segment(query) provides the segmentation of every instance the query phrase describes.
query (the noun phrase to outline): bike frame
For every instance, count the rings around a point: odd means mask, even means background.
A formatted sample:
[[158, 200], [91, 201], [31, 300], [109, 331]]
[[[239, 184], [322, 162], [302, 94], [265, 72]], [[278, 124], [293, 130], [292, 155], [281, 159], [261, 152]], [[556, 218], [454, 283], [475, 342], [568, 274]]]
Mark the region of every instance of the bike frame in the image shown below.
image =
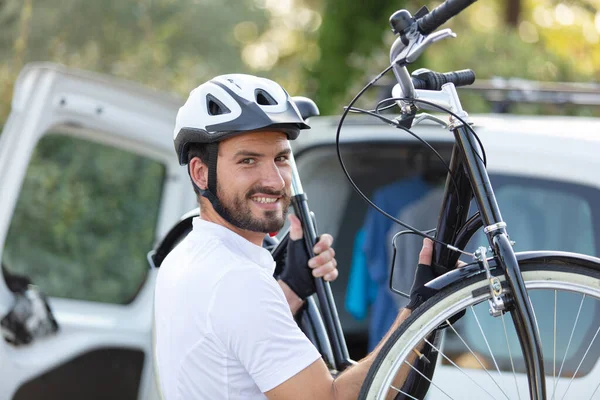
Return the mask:
[[[457, 119], [451, 119], [450, 130], [454, 133], [455, 141], [450, 162], [450, 168], [439, 216], [436, 237], [440, 241], [462, 250], [476, 231], [482, 226], [494, 254], [495, 264], [503, 271], [510, 290], [510, 300], [507, 304], [515, 324], [520, 343], [523, 350], [532, 399], [545, 399], [545, 380], [541, 342], [535, 326], [535, 320], [517, 260], [508, 236], [483, 160], [478, 150], [478, 143], [470, 128], [465, 126]], [[313, 321], [321, 351], [333, 369], [340, 371], [351, 365], [333, 297], [328, 283], [316, 278], [318, 305], [312, 299], [307, 306], [309, 313], [322, 316], [322, 320]], [[313, 257], [312, 248], [316, 242], [317, 233], [300, 180], [295, 163], [292, 158], [293, 171], [292, 190], [292, 204], [296, 214], [302, 222], [307, 249]], [[464, 120], [468, 119], [467, 114], [463, 111], [454, 84], [445, 84], [440, 91], [412, 90], [414, 97], [450, 109]], [[433, 254], [433, 265], [443, 270], [450, 271], [454, 269], [460, 253], [436, 242]], [[396, 64], [394, 68], [395, 75], [405, 88], [412, 83], [404, 65]], [[474, 197], [479, 213], [467, 220], [470, 203]], [[329, 343], [330, 347], [323, 345]]]
[[[391, 46], [390, 60], [398, 84], [392, 92], [403, 114], [413, 115], [419, 109], [439, 111], [447, 109], [453, 112], [448, 128], [453, 132], [455, 139], [436, 232], [436, 239], [462, 250], [481, 223], [498, 265], [505, 275], [510, 291], [510, 301], [506, 303], [514, 322], [525, 360], [531, 399], [545, 399], [545, 379], [541, 341], [536, 328], [534, 315], [515, 254], [511, 244], [482, 157], [479, 153], [479, 145], [470, 127], [465, 126], [463, 122], [469, 123], [467, 113], [463, 110], [454, 84], [448, 83], [441, 86], [441, 90], [419, 90], [415, 88], [406, 66], [415, 60], [431, 43], [454, 35], [448, 28], [425, 36], [414, 30], [406, 28]], [[439, 243], [434, 243], [433, 266], [449, 271], [455, 269], [460, 253]], [[408, 12], [403, 10], [393, 15], [390, 20], [394, 28], [403, 28], [411, 25]], [[476, 200], [479, 216], [467, 220], [471, 198]], [[453, 13], [471, 3], [466, 0]], [[453, 7], [460, 2], [455, 1]]]
[[[470, 201], [474, 196], [479, 212], [479, 216], [489, 243], [494, 253], [494, 258], [506, 277], [510, 292], [510, 314], [514, 321], [518, 337], [523, 351], [532, 399], [545, 399], [545, 377], [541, 342], [536, 328], [534, 315], [515, 254], [507, 235], [506, 226], [503, 220], [484, 164], [476, 150], [477, 143], [471, 131], [463, 125], [452, 130], [456, 140], [450, 164], [450, 171], [457, 183], [457, 189], [448, 177], [435, 238], [462, 249], [469, 239], [463, 237], [458, 241], [459, 233], [466, 224]], [[438, 243], [434, 243], [433, 261], [434, 265], [448, 269], [453, 269], [460, 254]], [[470, 230], [471, 235], [476, 231]]]

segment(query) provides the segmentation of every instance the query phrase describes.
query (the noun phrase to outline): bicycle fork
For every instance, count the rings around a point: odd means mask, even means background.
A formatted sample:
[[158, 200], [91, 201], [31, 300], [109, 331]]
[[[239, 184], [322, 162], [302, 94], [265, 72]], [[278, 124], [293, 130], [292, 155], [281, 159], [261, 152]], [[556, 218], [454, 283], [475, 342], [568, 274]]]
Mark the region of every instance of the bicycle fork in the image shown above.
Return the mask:
[[[505, 276], [511, 299], [502, 304], [503, 298], [499, 295], [492, 303], [492, 310], [496, 307], [497, 316], [504, 312], [502, 308], [509, 310], [515, 325], [524, 357], [529, 384], [530, 398], [534, 400], [546, 400], [546, 391], [543, 356], [540, 338], [536, 326], [533, 310], [522, 278], [520, 269], [506, 231], [506, 224], [502, 218], [485, 165], [478, 151], [479, 145], [469, 128], [455, 121], [451, 129], [455, 137], [455, 145], [450, 163], [451, 172], [455, 183], [448, 176], [445, 194], [441, 210], [441, 217], [438, 224], [436, 237], [443, 242], [457, 244], [458, 240], [466, 242], [459, 229], [465, 225], [471, 198], [476, 200], [479, 211], [479, 216], [489, 243]], [[440, 266], [456, 264], [460, 254], [436, 243], [434, 247], [433, 264]], [[453, 110], [459, 114], [463, 113], [455, 90], [449, 90], [453, 98]], [[490, 290], [500, 294], [503, 287], [497, 288], [497, 282], [490, 281]], [[466, 236], [471, 236], [472, 228]]]
[[[486, 168], [481, 157], [477, 152], [477, 144], [474, 137], [466, 127], [460, 126], [454, 129], [456, 144], [462, 149], [464, 169], [469, 175], [474, 197], [478, 204], [480, 215], [484, 225], [484, 231], [505, 276], [510, 292], [510, 300], [504, 304], [511, 314], [523, 353], [529, 384], [529, 392], [531, 400], [546, 400], [546, 389], [543, 356], [541, 342], [535, 321], [533, 310], [512, 245], [506, 231], [506, 224], [502, 219]], [[494, 287], [494, 283], [490, 282], [491, 290], [502, 290]]]
[[545, 400], [546, 394], [545, 375], [542, 348], [538, 330], [536, 328], [533, 310], [525, 285], [522, 278], [520, 269], [510, 242], [505, 232], [501, 232], [492, 238], [495, 254], [504, 273], [511, 293], [510, 300], [513, 306], [509, 308], [523, 353], [529, 383], [530, 399]]

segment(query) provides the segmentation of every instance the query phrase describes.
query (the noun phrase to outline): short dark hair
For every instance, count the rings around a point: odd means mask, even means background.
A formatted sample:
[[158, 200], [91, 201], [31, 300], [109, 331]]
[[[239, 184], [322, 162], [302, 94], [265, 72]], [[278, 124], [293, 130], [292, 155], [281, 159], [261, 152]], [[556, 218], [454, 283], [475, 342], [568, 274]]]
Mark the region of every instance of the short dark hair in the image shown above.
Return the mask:
[[[200, 159], [204, 164], [208, 165], [209, 157], [208, 145], [203, 143], [192, 143], [188, 145], [187, 152], [187, 156], [188, 166], [190, 161], [196, 157], [200, 158]], [[190, 177], [194, 191], [199, 199], [200, 195], [200, 190], [193, 180], [190, 174]], [[189, 168], [188, 171], [189, 174]]]

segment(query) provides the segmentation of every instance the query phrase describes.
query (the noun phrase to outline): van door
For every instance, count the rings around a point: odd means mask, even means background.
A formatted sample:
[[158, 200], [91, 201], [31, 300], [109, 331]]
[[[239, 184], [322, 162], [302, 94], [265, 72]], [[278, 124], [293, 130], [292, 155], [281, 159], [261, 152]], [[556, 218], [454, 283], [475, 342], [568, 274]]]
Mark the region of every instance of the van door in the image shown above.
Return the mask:
[[107, 77], [50, 64], [33, 64], [23, 69], [15, 86], [11, 113], [0, 138], [0, 256], [4, 280], [0, 278], [0, 320], [12, 310], [17, 294], [9, 289], [11, 279], [26, 279], [48, 296], [48, 302], [59, 328], [57, 332], [21, 345], [11, 343], [6, 334], [0, 340], [0, 399], [145, 399], [154, 397], [150, 337], [155, 271], [149, 270], [145, 255], [157, 238], [162, 237], [184, 212], [194, 207], [195, 201], [183, 168], [178, 165], [173, 151], [172, 128], [180, 99]]

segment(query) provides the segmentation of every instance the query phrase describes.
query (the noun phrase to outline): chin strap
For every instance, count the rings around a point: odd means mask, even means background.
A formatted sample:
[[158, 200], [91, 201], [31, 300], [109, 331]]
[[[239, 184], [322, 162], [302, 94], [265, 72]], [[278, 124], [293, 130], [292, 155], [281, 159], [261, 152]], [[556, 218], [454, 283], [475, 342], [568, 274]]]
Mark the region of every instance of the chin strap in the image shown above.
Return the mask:
[[227, 220], [228, 220], [226, 213], [223, 212], [221, 205], [217, 197], [216, 170], [217, 172], [218, 146], [218, 142], [208, 144], [208, 185], [207, 189], [201, 191], [201, 195], [209, 200], [216, 212], [218, 213]]
[[[216, 176], [218, 152], [218, 142], [208, 144], [208, 185], [207, 189], [200, 189], [192, 179], [192, 182], [195, 188], [199, 191], [200, 195], [208, 199], [216, 212], [227, 221], [231, 223], [232, 222], [228, 214], [223, 209], [217, 195], [217, 180]], [[188, 174], [190, 171], [190, 167], [188, 163]]]
[[217, 194], [216, 173], [217, 169], [218, 149], [218, 142], [208, 144], [208, 191], [212, 193], [215, 199]]

